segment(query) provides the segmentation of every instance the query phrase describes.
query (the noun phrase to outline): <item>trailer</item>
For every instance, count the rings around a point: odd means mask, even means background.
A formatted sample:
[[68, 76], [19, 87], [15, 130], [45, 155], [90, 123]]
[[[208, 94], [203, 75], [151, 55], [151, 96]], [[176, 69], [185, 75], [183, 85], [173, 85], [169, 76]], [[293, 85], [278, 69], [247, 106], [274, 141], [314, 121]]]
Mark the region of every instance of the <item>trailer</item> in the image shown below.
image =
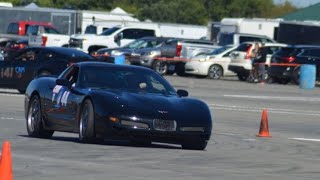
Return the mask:
[[[246, 34], [259, 35], [266, 36], [272, 39], [277, 41], [277, 37], [279, 24], [282, 20], [283, 19], [274, 19], [254, 18], [223, 18], [220, 23], [218, 22], [210, 22], [208, 25], [208, 37], [212, 40], [217, 39], [218, 42], [220, 38], [225, 39], [225, 36], [229, 36], [230, 34], [239, 33]], [[217, 34], [217, 30], [219, 31]]]
[[311, 45], [320, 45], [320, 35], [319, 37], [320, 31], [320, 23], [315, 21], [307, 21], [303, 22], [293, 21], [284, 21], [280, 23], [278, 34], [278, 41], [282, 43], [292, 44]]

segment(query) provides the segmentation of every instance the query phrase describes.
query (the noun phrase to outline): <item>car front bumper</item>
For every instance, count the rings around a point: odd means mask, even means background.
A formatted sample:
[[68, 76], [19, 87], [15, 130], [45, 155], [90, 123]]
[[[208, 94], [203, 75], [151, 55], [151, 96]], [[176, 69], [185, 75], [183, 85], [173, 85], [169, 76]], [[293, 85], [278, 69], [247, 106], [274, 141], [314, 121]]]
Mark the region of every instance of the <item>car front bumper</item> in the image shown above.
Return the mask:
[[[155, 120], [138, 120], [140, 121], [125, 119], [124, 120], [120, 119], [119, 122], [106, 122], [102, 125], [95, 125], [97, 130], [103, 134], [100, 134], [106, 138], [134, 138], [145, 139], [150, 140], [154, 142], [160, 142], [167, 143], [180, 144], [184, 141], [191, 139], [200, 139], [209, 140], [211, 136], [211, 131], [212, 129], [211, 124], [184, 125], [176, 124], [176, 129], [171, 131], [158, 130], [154, 127], [153, 122]], [[132, 122], [130, 125], [126, 122]], [[121, 121], [127, 121], [124, 123]], [[101, 127], [104, 127], [102, 130]]]

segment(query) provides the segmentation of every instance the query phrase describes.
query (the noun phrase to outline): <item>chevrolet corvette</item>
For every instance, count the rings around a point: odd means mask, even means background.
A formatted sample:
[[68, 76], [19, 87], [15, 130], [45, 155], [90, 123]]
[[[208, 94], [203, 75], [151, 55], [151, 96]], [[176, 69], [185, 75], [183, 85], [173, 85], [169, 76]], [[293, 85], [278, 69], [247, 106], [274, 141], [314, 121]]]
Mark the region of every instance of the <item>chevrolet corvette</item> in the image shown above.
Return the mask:
[[127, 138], [133, 143], [147, 145], [153, 142], [159, 142], [177, 144], [181, 145], [183, 149], [204, 150], [210, 138], [212, 129], [212, 122], [211, 113], [207, 105], [203, 102], [193, 98], [189, 98], [186, 90], [176, 90], [170, 85], [168, 81], [159, 74], [147, 68], [129, 65], [118, 65], [99, 62], [80, 62], [72, 65], [65, 70], [57, 77], [39, 77], [31, 81], [27, 88], [25, 96], [25, 114], [27, 131], [29, 136], [43, 138], [51, 138], [55, 130], [58, 131], [77, 133], [81, 142], [94, 142], [98, 139], [115, 139], [121, 137]]

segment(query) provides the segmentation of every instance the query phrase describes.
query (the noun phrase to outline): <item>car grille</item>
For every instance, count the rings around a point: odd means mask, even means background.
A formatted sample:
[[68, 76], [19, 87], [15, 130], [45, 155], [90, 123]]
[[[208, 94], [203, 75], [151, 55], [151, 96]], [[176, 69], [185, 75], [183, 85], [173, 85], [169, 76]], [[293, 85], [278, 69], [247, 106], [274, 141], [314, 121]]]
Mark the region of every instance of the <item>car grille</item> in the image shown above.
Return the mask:
[[154, 120], [153, 121], [153, 126], [155, 130], [162, 131], [176, 131], [176, 125], [177, 127], [176, 121], [172, 120], [166, 120], [156, 119]]

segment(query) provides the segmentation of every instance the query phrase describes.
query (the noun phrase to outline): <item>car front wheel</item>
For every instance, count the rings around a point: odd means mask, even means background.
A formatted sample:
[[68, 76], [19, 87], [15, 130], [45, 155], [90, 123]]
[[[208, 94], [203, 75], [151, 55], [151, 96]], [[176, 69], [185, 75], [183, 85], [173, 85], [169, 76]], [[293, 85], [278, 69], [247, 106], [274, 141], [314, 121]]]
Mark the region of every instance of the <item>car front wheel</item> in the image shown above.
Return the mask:
[[42, 113], [41, 109], [40, 98], [36, 95], [34, 95], [31, 99], [28, 109], [27, 122], [26, 120], [27, 126], [27, 131], [29, 136], [34, 137], [47, 138], [51, 138], [54, 132], [54, 131], [49, 130], [45, 130], [43, 127], [42, 120]]
[[212, 65], [209, 69], [208, 73], [208, 77], [211, 79], [220, 79], [223, 75], [223, 70], [221, 66], [217, 65]]
[[94, 109], [91, 100], [87, 99], [83, 102], [83, 103], [81, 111], [81, 114], [79, 122], [79, 138], [80, 142], [88, 143], [93, 141], [95, 136], [94, 129]]

